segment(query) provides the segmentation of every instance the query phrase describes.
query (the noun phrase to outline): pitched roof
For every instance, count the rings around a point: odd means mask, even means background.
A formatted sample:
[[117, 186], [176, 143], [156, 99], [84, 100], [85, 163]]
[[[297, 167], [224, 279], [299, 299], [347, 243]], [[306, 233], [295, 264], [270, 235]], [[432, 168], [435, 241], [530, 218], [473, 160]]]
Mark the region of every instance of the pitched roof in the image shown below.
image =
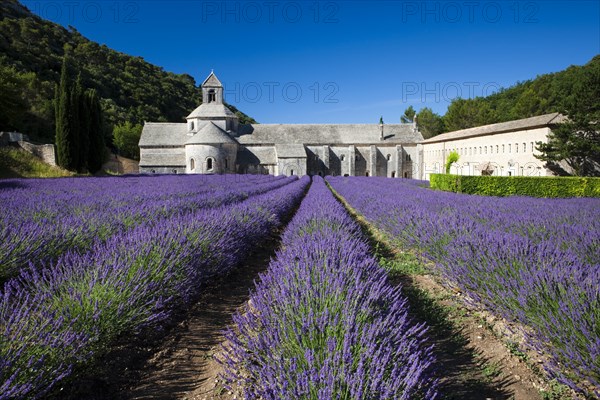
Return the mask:
[[240, 147], [237, 154], [237, 164], [248, 164], [252, 165], [265, 164], [276, 164], [277, 162], [276, 156], [272, 146], [252, 146], [248, 147]]
[[548, 126], [555, 123], [559, 123], [564, 120], [564, 116], [559, 113], [551, 113], [549, 114], [522, 119], [499, 123], [459, 130], [438, 135], [429, 139], [423, 141], [424, 144], [446, 141], [463, 139], [471, 137], [495, 134], [542, 127]]
[[275, 144], [275, 148], [276, 152], [278, 158], [305, 158], [307, 157], [305, 148], [303, 144]]
[[223, 86], [219, 79], [216, 76], [212, 70], [209, 75], [202, 84], [201, 86], [212, 87], [221, 87]]
[[240, 125], [237, 139], [240, 144], [273, 144], [277, 143], [300, 144], [329, 144], [333, 145], [348, 144], [415, 144], [420, 142], [424, 139], [419, 132], [413, 130], [412, 124], [384, 124], [384, 140], [380, 140], [381, 131], [379, 124], [249, 124], [247, 125]]
[[199, 144], [211, 144], [232, 143], [236, 143], [225, 131], [216, 125], [210, 120], [206, 125], [191, 137], [185, 142], [186, 145]]
[[194, 118], [221, 118], [228, 117], [237, 118], [237, 116], [223, 104], [219, 104], [212, 102], [214, 103], [203, 103], [198, 107], [189, 115], [186, 117], [187, 119]]
[[186, 141], [189, 139], [187, 127], [187, 123], [161, 123], [145, 122], [140, 139], [139, 146], [141, 147], [158, 146], [184, 146]]
[[162, 167], [185, 167], [186, 163], [185, 154], [183, 150], [178, 154], [173, 154], [149, 153], [151, 154], [146, 153], [142, 154], [142, 156], [139, 165], [143, 167], [161, 166]]

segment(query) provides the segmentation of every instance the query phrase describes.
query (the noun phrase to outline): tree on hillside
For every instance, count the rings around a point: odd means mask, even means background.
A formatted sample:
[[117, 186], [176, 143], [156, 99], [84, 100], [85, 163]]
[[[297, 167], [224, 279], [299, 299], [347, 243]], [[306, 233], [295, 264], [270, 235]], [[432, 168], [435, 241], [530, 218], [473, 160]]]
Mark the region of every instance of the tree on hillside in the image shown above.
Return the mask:
[[412, 123], [414, 119], [416, 112], [412, 106], [412, 105], [405, 110], [403, 115], [401, 117], [401, 123]]
[[139, 142], [142, 130], [143, 127], [139, 124], [135, 125], [128, 121], [124, 124], [115, 126], [113, 132], [114, 143], [121, 155], [132, 159], [139, 160]]
[[[563, 114], [569, 117], [565, 122], [554, 126], [546, 144], [538, 141], [537, 148], [542, 154], [535, 156], [540, 160], [545, 161], [548, 168], [559, 174], [567, 174], [572, 173], [578, 176], [600, 176], [600, 63], [595, 63], [592, 68], [579, 70], [578, 76], [572, 80], [574, 94], [566, 100]], [[567, 171], [561, 165], [562, 161], [573, 171]]]
[[23, 97], [23, 93], [26, 81], [22, 75], [13, 67], [0, 63], [0, 111], [0, 130], [15, 130], [19, 129], [19, 124], [26, 113], [29, 107]]
[[424, 107], [426, 108], [421, 109], [417, 115], [417, 122], [419, 131], [420, 131], [425, 139], [427, 139], [437, 135], [443, 132], [444, 128], [443, 120], [441, 116], [433, 112], [431, 108]]
[[510, 119], [522, 119], [544, 114], [547, 102], [547, 101], [542, 98], [531, 88], [526, 88], [521, 94], [514, 105], [513, 111]]
[[87, 159], [88, 169], [92, 174], [100, 170], [104, 161], [105, 155], [104, 126], [101, 108], [97, 92], [93, 89], [86, 91], [85, 100], [89, 114], [89, 128], [88, 132], [89, 138], [88, 155]]
[[463, 99], [459, 98], [452, 101], [443, 119], [444, 124], [447, 131], [451, 131], [460, 130], [483, 125], [494, 123], [498, 121], [498, 116], [485, 99], [480, 97], [473, 99]]

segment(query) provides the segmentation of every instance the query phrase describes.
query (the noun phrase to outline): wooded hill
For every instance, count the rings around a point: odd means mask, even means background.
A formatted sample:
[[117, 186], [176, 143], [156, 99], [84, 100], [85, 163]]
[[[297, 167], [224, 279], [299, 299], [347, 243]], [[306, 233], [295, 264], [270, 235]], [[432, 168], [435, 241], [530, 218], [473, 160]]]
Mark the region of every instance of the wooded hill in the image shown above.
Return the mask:
[[[43, 19], [34, 14], [16, 0], [1, 0], [0, 5], [0, 131], [15, 130], [28, 134], [39, 141], [54, 142], [54, 104], [55, 86], [59, 81], [63, 56], [66, 51], [80, 72], [84, 88], [95, 88], [100, 98], [108, 136], [112, 130], [112, 126], [129, 121], [135, 124], [145, 121], [184, 122], [187, 115], [201, 103], [201, 91], [192, 76], [185, 74], [173, 74], [140, 58], [121, 53], [87, 39], [72, 27], [66, 29], [60, 25]], [[238, 115], [242, 123], [256, 122], [232, 106], [228, 106]]]
[[[496, 93], [486, 97], [478, 97], [471, 99], [455, 99], [451, 102], [445, 115], [441, 116], [434, 113], [428, 108], [421, 109], [417, 114], [417, 121], [421, 130], [426, 138], [445, 132], [453, 131], [472, 127], [530, 117], [553, 112], [561, 112], [566, 113], [572, 103], [586, 90], [587, 82], [598, 82], [596, 78], [600, 73], [600, 55], [597, 55], [584, 66], [571, 66], [564, 70], [559, 72], [540, 75], [533, 79], [517, 83], [512, 87], [501, 89]], [[407, 110], [403, 118], [410, 120], [414, 115], [414, 111]], [[594, 109], [593, 104], [589, 106]]]

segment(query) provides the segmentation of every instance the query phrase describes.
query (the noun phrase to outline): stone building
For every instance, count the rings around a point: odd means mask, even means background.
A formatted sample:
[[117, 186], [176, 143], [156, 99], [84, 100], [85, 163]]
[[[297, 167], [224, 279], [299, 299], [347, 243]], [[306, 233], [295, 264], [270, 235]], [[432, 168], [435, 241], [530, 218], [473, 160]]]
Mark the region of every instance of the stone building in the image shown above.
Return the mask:
[[545, 168], [544, 163], [535, 157], [537, 142], [547, 142], [552, 125], [560, 122], [565, 118], [559, 112], [534, 117], [466, 129], [442, 134], [423, 141], [418, 145], [419, 161], [413, 176], [428, 180], [431, 173], [444, 173], [446, 158], [450, 152], [456, 151], [460, 157], [458, 162], [452, 165], [450, 173], [462, 175], [536, 176], [543, 176], [554, 175], [551, 171]]
[[202, 85], [203, 103], [187, 117], [187, 123], [145, 123], [140, 140], [140, 173], [243, 173], [285, 175], [327, 175], [413, 177], [413, 164], [417, 159], [417, 145], [424, 139], [415, 124], [240, 124], [236, 115], [230, 111], [224, 103], [223, 86], [212, 71]]

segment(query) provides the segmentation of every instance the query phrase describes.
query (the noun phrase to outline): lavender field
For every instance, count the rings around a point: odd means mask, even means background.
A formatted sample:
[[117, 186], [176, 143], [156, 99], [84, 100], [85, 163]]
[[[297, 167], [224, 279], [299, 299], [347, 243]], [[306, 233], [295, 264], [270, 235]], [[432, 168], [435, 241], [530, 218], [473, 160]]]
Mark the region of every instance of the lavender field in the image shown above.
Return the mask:
[[600, 199], [538, 199], [522, 197], [499, 198], [430, 191], [426, 182], [377, 178], [351, 178], [329, 177], [328, 182], [349, 204], [402, 248], [414, 249], [433, 262], [447, 284], [458, 288], [494, 313], [521, 324], [529, 346], [549, 358], [544, 367], [562, 382], [579, 391], [592, 391], [599, 397], [600, 377]]
[[117, 336], [134, 333], [144, 327], [160, 324], [176, 309], [192, 302], [211, 278], [225, 274], [247, 257], [257, 240], [265, 239], [301, 199], [309, 182], [308, 178], [241, 177], [237, 176], [181, 177], [154, 177], [29, 181], [4, 181], [1, 195], [12, 206], [12, 210], [4, 208], [0, 224], [2, 231], [2, 268], [6, 276], [17, 275], [3, 286], [0, 300], [0, 399], [39, 398], [59, 382], [107, 351]]
[[167, 325], [176, 311], [189, 310], [211, 283], [245, 264], [258, 245], [280, 233], [281, 240], [250, 292], [246, 307], [230, 317], [230, 328], [223, 333], [222, 353], [218, 357], [226, 384], [250, 399], [435, 399], [442, 392], [439, 367], [427, 324], [415, 322], [414, 309], [404, 296], [400, 285], [390, 283], [357, 223], [333, 195], [327, 184], [399, 248], [413, 250], [426, 258], [446, 284], [467, 294], [471, 301], [521, 326], [529, 346], [544, 355], [548, 371], [575, 390], [599, 397], [600, 358], [600, 199], [573, 199], [493, 198], [432, 191], [421, 181], [379, 178], [305, 177], [172, 175], [0, 181], [0, 352], [0, 399], [41, 399], [107, 354], [119, 338]]

